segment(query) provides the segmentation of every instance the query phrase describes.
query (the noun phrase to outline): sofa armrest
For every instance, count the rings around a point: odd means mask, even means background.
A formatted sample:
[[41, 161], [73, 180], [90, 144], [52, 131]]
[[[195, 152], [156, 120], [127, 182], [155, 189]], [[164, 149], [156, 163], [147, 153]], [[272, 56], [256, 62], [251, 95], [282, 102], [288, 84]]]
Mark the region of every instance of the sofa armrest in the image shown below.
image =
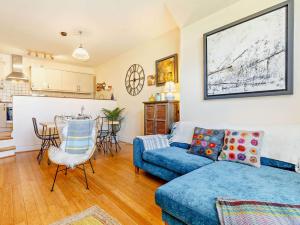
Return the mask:
[[133, 142], [133, 161], [135, 166], [141, 168], [142, 168], [143, 161], [142, 156], [143, 153], [145, 149], [144, 146], [142, 139], [138, 138], [135, 138]]

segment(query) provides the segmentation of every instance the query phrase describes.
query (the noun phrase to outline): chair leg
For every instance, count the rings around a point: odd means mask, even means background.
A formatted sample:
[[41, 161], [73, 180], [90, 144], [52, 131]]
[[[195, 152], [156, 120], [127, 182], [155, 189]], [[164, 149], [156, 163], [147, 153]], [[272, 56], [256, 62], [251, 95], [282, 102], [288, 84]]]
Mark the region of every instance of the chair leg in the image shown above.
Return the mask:
[[85, 169], [85, 165], [83, 163], [83, 170], [85, 178], [86, 184], [86, 189], [89, 189], [88, 184], [86, 173]]
[[89, 162], [93, 173], [95, 173], [91, 160], [89, 158]]
[[116, 135], [113, 135], [114, 140], [115, 144], [116, 152], [119, 150], [117, 149], [121, 150], [121, 148], [117, 140]]
[[67, 173], [68, 167], [66, 165], [65, 171], [65, 175], [67, 175]]
[[39, 154], [37, 158], [39, 164], [40, 164], [43, 158], [44, 151], [43, 146], [40, 150]]
[[138, 174], [139, 172], [139, 167], [135, 166], [135, 173]]
[[38, 163], [40, 164], [43, 157], [45, 146], [47, 141], [45, 140], [43, 140], [41, 146], [39, 153], [37, 157]]
[[59, 167], [59, 166], [58, 164], [56, 171], [53, 183], [51, 190], [51, 192], [53, 192], [55, 183], [56, 181], [57, 176]]

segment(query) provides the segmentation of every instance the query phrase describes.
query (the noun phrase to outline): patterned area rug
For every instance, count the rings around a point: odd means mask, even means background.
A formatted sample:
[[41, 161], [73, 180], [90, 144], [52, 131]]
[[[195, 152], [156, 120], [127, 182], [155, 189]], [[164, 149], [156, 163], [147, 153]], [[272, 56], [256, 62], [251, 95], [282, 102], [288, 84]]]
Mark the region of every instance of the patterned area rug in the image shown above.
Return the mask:
[[112, 217], [103, 210], [97, 206], [91, 206], [93, 207], [89, 208], [82, 212], [71, 216], [57, 222], [50, 224], [53, 225], [121, 225], [116, 219]]

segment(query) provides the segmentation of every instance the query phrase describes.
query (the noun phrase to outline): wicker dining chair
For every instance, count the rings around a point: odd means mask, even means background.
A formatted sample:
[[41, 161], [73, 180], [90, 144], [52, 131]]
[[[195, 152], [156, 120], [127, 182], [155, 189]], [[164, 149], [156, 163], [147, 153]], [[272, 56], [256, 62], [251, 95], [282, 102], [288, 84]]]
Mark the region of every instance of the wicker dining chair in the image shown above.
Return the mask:
[[[88, 184], [86, 173], [85, 164], [89, 163], [94, 174], [94, 169], [90, 160], [93, 155], [96, 148], [96, 131], [95, 120], [73, 120], [58, 116], [54, 118], [57, 125], [57, 129], [60, 136], [61, 143], [59, 147], [51, 146], [49, 150], [48, 154], [50, 161], [57, 165], [56, 171], [54, 179], [51, 190], [53, 192], [58, 172], [64, 171], [66, 176], [68, 169], [80, 168], [83, 171], [85, 179], [86, 184], [86, 188], [89, 189]], [[58, 169], [62, 166], [62, 169]], [[88, 130], [86, 129], [88, 125]]]

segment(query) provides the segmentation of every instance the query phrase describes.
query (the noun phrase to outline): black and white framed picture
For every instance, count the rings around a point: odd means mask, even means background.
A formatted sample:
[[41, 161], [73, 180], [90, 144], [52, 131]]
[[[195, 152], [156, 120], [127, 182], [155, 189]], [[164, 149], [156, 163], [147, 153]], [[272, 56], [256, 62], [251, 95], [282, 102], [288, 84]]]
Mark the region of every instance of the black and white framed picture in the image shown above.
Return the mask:
[[220, 28], [204, 34], [204, 99], [210, 99], [229, 98], [258, 96], [281, 95], [293, 94], [293, 1], [289, 0], [245, 18]]

